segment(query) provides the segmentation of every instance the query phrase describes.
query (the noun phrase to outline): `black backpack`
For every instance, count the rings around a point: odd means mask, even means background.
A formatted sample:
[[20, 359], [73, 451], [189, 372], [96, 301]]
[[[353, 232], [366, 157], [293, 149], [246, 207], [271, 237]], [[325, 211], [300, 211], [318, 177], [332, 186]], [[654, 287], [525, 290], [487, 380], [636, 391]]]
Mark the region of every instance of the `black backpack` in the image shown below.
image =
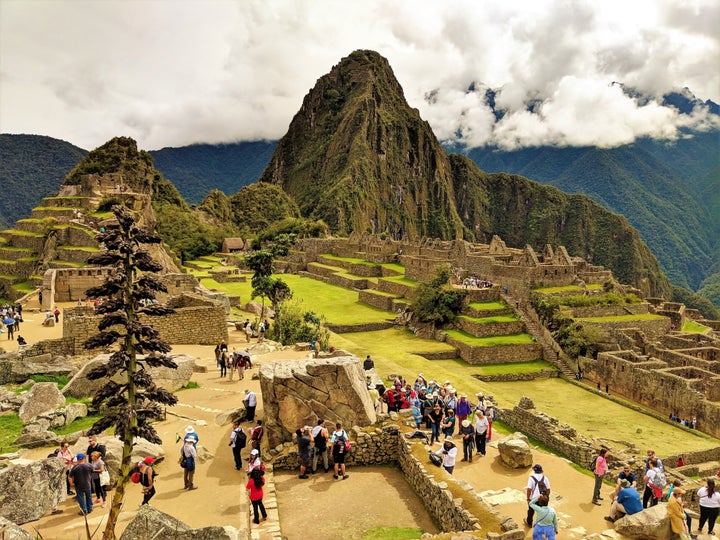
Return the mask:
[[244, 431], [244, 430], [239, 428], [236, 432], [236, 436], [235, 443], [237, 447], [241, 448], [245, 448], [246, 446], [247, 441], [247, 437]]
[[539, 491], [540, 495], [544, 495], [549, 498], [549, 490], [545, 482], [545, 478], [543, 475], [540, 480], [533, 476], [533, 480], [534, 480]]

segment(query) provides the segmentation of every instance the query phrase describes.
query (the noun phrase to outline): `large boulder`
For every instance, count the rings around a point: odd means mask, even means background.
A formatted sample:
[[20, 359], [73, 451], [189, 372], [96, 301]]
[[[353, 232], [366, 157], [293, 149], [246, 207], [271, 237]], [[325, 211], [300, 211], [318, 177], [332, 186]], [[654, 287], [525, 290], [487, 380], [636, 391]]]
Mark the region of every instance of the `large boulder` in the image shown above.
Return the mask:
[[260, 382], [263, 399], [265, 421], [264, 425], [270, 447], [289, 442], [298, 426], [316, 425], [319, 418], [325, 419], [330, 427], [340, 421], [346, 429], [355, 425], [366, 426], [375, 423], [376, 413], [365, 383], [365, 376], [360, 360], [352, 355], [339, 358], [306, 360], [289, 360], [263, 364], [260, 368]]
[[[191, 379], [195, 362], [195, 358], [185, 355], [170, 355], [178, 366], [177, 370], [164, 367], [147, 368], [156, 385], [172, 392], [186, 386]], [[86, 364], [82, 368], [68, 383], [63, 389], [64, 395], [77, 398], [92, 397], [99, 389], [107, 384], [108, 378], [93, 380], [87, 379], [87, 374], [91, 369], [108, 362], [109, 355], [104, 354], [97, 356]], [[112, 380], [122, 384], [124, 375], [119, 373]], [[139, 363], [143, 363], [140, 357]]]
[[[123, 443], [119, 438], [111, 436], [98, 436], [98, 443], [106, 446], [106, 455], [104, 460], [113, 482], [119, 473], [122, 459], [123, 449]], [[131, 463], [136, 463], [148, 456], [158, 459], [164, 459], [165, 452], [162, 446], [152, 443], [142, 438], [137, 438], [134, 443], [131, 458]], [[79, 452], [85, 453], [89, 444], [89, 438], [84, 436], [79, 438], [72, 448], [73, 455]]]
[[222, 427], [223, 426], [230, 424], [235, 421], [241, 422], [245, 420], [247, 412], [243, 404], [239, 407], [235, 408], [227, 409], [219, 413], [215, 417], [215, 424]]
[[18, 414], [21, 421], [28, 423], [36, 417], [45, 413], [53, 411], [57, 408], [65, 406], [65, 396], [59, 391], [56, 383], [52, 382], [41, 382], [33, 385], [28, 392], [25, 401], [21, 406]]
[[627, 538], [638, 540], [668, 540], [672, 537], [672, 533], [670, 525], [670, 519], [667, 512], [667, 504], [662, 503], [632, 515], [627, 515], [615, 521], [614, 526], [616, 532]]
[[21, 528], [16, 524], [4, 518], [0, 517], [0, 537], [4, 540], [34, 540], [35, 537]]
[[119, 540], [142, 540], [150, 538], [171, 538], [175, 540], [238, 540], [241, 532], [230, 526], [212, 526], [194, 529], [170, 515], [148, 505], [142, 505], [131, 522], [127, 525]]
[[14, 465], [0, 470], [0, 516], [18, 524], [23, 524], [38, 519], [53, 509], [66, 498], [65, 475], [65, 467], [61, 460], [54, 458], [49, 458], [24, 465]]
[[41, 425], [33, 423], [24, 427], [19, 437], [13, 443], [15, 446], [27, 448], [34, 448], [46, 446], [58, 446], [63, 441], [62, 437], [51, 431], [49, 431]]
[[498, 441], [498, 449], [501, 461], [507, 466], [514, 469], [530, 467], [533, 463], [533, 455], [527, 437], [518, 431]]

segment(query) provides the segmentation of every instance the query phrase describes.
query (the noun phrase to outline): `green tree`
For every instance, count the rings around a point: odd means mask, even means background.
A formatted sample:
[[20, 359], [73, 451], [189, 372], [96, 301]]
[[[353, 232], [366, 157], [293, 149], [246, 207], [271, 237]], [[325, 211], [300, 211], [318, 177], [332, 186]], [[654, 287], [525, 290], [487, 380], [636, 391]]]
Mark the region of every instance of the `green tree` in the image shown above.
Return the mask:
[[[154, 427], [145, 419], [162, 414], [161, 405], [174, 405], [178, 399], [165, 389], [156, 386], [146, 367], [165, 367], [177, 369], [176, 363], [166, 355], [171, 348], [153, 327], [140, 321], [140, 314], [159, 316], [170, 314], [174, 310], [152, 303], [145, 305], [145, 301], [154, 301], [156, 291], [167, 292], [166, 286], [151, 274], [162, 270], [162, 266], [153, 260], [148, 251], [142, 248], [142, 244], [159, 243], [161, 238], [137, 227], [131, 213], [125, 208], [116, 204], [112, 210], [119, 224], [118, 228], [110, 228], [96, 237], [104, 251], [91, 256], [87, 262], [113, 268], [103, 284], [85, 291], [88, 298], [108, 298], [96, 309], [103, 317], [98, 326], [100, 331], [83, 343], [86, 348], [108, 347], [119, 342], [119, 346], [106, 363], [90, 370], [87, 375], [90, 380], [108, 378], [108, 382], [93, 396], [93, 406], [106, 412], [103, 417], [94, 424], [88, 433], [97, 434], [114, 426], [114, 432], [123, 442], [123, 454], [107, 524], [103, 536], [103, 540], [112, 540], [131, 469], [131, 456], [135, 438], [140, 437], [157, 444], [162, 443]], [[116, 383], [112, 378], [119, 373], [124, 374], [124, 383]], [[147, 355], [143, 360], [137, 360], [138, 353]]]
[[[251, 279], [252, 291], [252, 298], [262, 297], [261, 319], [265, 317], [265, 298], [269, 299], [277, 317], [277, 308], [280, 302], [292, 296], [292, 290], [279, 278], [272, 278], [274, 272], [273, 263], [276, 257], [288, 255], [290, 244], [294, 241], [293, 235], [281, 235], [266, 248], [251, 252], [244, 257], [244, 264], [254, 273]], [[280, 322], [276, 319], [276, 326]]]
[[466, 293], [453, 287], [449, 284], [451, 273], [450, 266], [445, 265], [438, 267], [429, 283], [419, 283], [410, 309], [420, 322], [431, 323], [436, 327], [452, 322], [463, 309]]

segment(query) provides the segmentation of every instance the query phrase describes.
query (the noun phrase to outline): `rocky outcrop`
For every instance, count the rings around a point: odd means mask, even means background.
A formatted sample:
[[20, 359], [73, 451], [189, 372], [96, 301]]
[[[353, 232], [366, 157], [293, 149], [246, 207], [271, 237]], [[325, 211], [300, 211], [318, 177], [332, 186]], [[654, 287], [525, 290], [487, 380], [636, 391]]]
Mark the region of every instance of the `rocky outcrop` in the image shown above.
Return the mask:
[[26, 423], [29, 422], [41, 414], [53, 411], [57, 408], [65, 405], [65, 396], [59, 391], [56, 383], [52, 382], [35, 383], [28, 392], [26, 400], [20, 408], [19, 413], [19, 419]]
[[309, 360], [287, 360], [262, 365], [260, 369], [260, 381], [263, 398], [266, 434], [271, 448], [292, 439], [292, 435], [299, 426], [316, 424], [319, 418], [325, 419], [329, 427], [340, 421], [346, 429], [354, 425], [366, 426], [375, 422], [376, 414], [365, 384], [365, 375], [359, 359], [351, 356], [337, 358]]
[[[109, 436], [99, 436], [98, 443], [106, 446], [106, 455], [104, 460], [111, 477], [111, 482], [115, 480], [120, 469], [123, 449], [123, 444], [121, 440], [115, 437]], [[131, 463], [135, 463], [148, 456], [158, 459], [164, 458], [165, 452], [161, 446], [151, 443], [144, 439], [136, 437], [131, 456]], [[87, 449], [89, 441], [88, 437], [80, 437], [72, 448], [73, 454], [80, 452], [84, 453]]]
[[22, 524], [36, 520], [55, 508], [62, 501], [66, 499], [64, 464], [56, 458], [50, 458], [23, 465], [13, 465], [0, 471], [0, 516], [18, 524]]
[[[164, 367], [152, 368], [147, 368], [156, 385], [172, 392], [185, 386], [190, 381], [195, 363], [195, 358], [184, 355], [170, 355], [178, 366], [177, 370]], [[64, 395], [77, 398], [90, 397], [94, 395], [96, 391], [107, 383], [107, 377], [96, 380], [87, 379], [87, 374], [91, 369], [108, 361], [110, 355], [104, 354], [96, 357], [85, 365], [68, 383], [63, 389]], [[112, 379], [119, 383], [123, 382], [122, 375], [118, 374]]]
[[11, 411], [17, 411], [21, 406], [24, 400], [24, 398], [15, 393], [9, 390], [4, 387], [0, 387], [0, 412]]
[[241, 536], [238, 530], [230, 526], [212, 526], [194, 529], [170, 515], [162, 512], [148, 505], [143, 505], [121, 535], [119, 540], [143, 540], [149, 538], [171, 538], [175, 540], [238, 540]]
[[77, 367], [68, 361], [64, 356], [49, 354], [49, 353], [30, 356], [19, 353], [13, 352], [0, 355], [0, 384], [15, 383], [21, 383], [25, 381], [32, 375], [38, 374], [60, 376], [71, 376], [77, 371]]
[[498, 442], [498, 449], [501, 461], [507, 466], [511, 468], [525, 468], [530, 467], [533, 463], [533, 455], [527, 437], [523, 434], [519, 432], [515, 432]]
[[42, 427], [42, 425], [33, 423], [24, 427], [20, 435], [13, 443], [13, 445], [26, 448], [36, 448], [46, 446], [58, 446], [63, 440], [63, 438], [55, 433]]
[[667, 504], [659, 504], [632, 515], [627, 515], [617, 520], [614, 524], [615, 531], [625, 537], [636, 540], [666, 540], [671, 538], [672, 534], [670, 526], [670, 519], [667, 513]]
[[33, 540], [34, 538], [32, 535], [25, 531], [16, 524], [4, 518], [0, 517], [0, 537], [4, 540]]

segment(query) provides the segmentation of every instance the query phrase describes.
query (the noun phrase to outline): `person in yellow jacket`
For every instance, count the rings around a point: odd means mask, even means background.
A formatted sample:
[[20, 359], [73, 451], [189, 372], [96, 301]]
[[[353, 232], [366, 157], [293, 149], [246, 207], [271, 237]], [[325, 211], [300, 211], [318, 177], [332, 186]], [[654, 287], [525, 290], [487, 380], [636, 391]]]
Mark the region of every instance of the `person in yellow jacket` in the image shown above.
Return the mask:
[[690, 534], [687, 528], [686, 517], [683, 508], [682, 496], [685, 492], [684, 490], [676, 486], [667, 504], [667, 511], [670, 518], [671, 529], [673, 534], [672, 538], [677, 539], [686, 540], [691, 538]]

